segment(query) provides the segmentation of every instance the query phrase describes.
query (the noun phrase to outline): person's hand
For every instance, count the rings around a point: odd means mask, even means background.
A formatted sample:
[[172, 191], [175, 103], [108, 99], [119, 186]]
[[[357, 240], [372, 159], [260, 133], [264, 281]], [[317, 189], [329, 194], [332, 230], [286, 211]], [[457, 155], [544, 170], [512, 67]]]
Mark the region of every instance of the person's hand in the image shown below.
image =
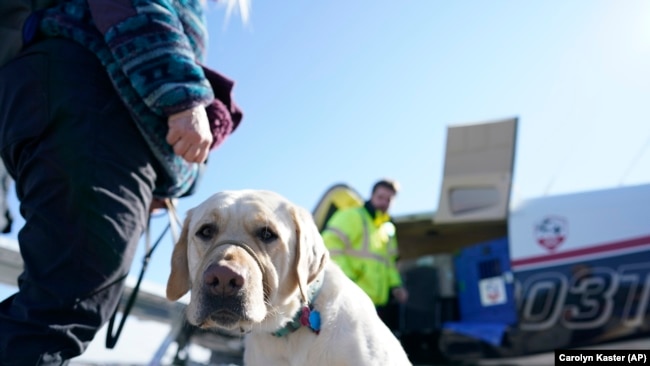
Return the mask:
[[188, 162], [195, 163], [199, 163], [203, 162], [207, 159], [209, 151], [213, 138], [209, 126], [207, 115], [204, 106], [200, 105], [188, 110], [171, 115], [168, 119], [168, 124], [169, 130], [166, 139], [169, 144], [173, 147], [174, 153], [180, 156]]
[[408, 300], [409, 295], [407, 290], [403, 287], [396, 287], [392, 289], [392, 293], [394, 297], [399, 303], [403, 304], [407, 302]]
[[149, 211], [151, 214], [155, 214], [161, 211], [162, 210], [167, 208], [166, 204], [165, 199], [161, 198], [156, 198], [155, 196], [152, 200]]

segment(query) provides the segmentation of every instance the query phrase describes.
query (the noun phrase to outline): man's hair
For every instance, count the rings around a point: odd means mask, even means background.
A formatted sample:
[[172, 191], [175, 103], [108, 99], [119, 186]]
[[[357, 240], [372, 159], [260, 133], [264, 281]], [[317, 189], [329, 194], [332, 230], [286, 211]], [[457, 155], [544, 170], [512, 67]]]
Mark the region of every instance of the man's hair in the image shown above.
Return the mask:
[[387, 179], [382, 179], [378, 181], [373, 185], [372, 189], [371, 194], [374, 194], [376, 190], [380, 187], [383, 187], [393, 191], [396, 195], [399, 191], [399, 184], [396, 180], [389, 179], [385, 178]]

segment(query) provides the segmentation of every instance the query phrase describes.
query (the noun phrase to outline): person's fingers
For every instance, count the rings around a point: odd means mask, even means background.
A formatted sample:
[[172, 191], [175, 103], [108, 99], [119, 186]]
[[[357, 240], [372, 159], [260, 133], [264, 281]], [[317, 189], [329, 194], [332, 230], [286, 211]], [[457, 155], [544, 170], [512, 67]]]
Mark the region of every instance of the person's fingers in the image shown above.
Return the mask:
[[209, 152], [209, 143], [205, 141], [199, 144], [194, 144], [188, 143], [187, 139], [183, 138], [173, 145], [174, 153], [180, 156], [188, 162], [195, 163], [199, 163], [203, 162], [207, 159]]
[[168, 123], [169, 129], [166, 138], [167, 142], [172, 146], [174, 153], [180, 156], [186, 161], [199, 163], [205, 161], [209, 153], [209, 149], [212, 143], [213, 136], [209, 128], [209, 124], [204, 107], [195, 107], [193, 109], [169, 116]]
[[209, 154], [209, 144], [208, 147], [205, 147], [200, 150], [196, 157], [196, 161], [194, 162], [201, 163], [206, 161]]
[[172, 132], [174, 131], [170, 129], [166, 137], [166, 141], [172, 146], [178, 141], [180, 137], [178, 134]]
[[198, 160], [202, 151], [200, 150], [202, 150], [200, 145], [192, 145], [186, 152], [183, 156], [184, 160], [188, 161], [189, 162], [201, 162]]
[[170, 125], [166, 138], [166, 141], [172, 146], [181, 139], [182, 135], [180, 130]]
[[186, 141], [188, 140], [182, 138], [173, 144], [173, 149], [175, 154], [184, 157], [187, 152], [191, 147], [191, 144]]

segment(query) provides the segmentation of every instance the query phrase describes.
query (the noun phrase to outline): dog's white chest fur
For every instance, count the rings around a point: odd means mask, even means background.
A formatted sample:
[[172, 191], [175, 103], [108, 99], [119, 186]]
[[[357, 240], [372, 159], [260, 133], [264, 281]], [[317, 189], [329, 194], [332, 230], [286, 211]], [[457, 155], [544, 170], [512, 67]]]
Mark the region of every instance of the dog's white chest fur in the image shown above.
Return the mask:
[[335, 264], [331, 263], [326, 267], [325, 277], [322, 289], [314, 304], [314, 309], [320, 312], [321, 328], [318, 335], [305, 326], [283, 337], [277, 337], [265, 332], [253, 332], [248, 336], [245, 352], [245, 366], [275, 365], [311, 365], [316, 366], [347, 365], [393, 365], [398, 366], [411, 365], [399, 342], [377, 315], [374, 306], [367, 296], [358, 286], [348, 279]]

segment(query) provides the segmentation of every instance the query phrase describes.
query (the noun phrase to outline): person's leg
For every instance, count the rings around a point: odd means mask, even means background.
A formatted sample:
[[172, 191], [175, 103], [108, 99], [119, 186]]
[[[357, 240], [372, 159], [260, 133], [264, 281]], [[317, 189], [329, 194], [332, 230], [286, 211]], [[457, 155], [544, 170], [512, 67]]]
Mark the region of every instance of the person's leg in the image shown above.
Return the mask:
[[380, 318], [386, 325], [390, 330], [394, 332], [399, 331], [399, 305], [395, 299], [391, 292], [389, 294], [389, 298], [388, 302], [384, 305], [375, 307]]
[[63, 40], [47, 40], [32, 46], [20, 59], [0, 70], [0, 151], [9, 171], [15, 179], [16, 190], [25, 224], [17, 236], [25, 265], [24, 271], [18, 279], [19, 291], [0, 303], [0, 365], [59, 365], [83, 352], [98, 330], [108, 319], [117, 305], [123, 286], [123, 278], [129, 270], [138, 241], [145, 227], [156, 175], [152, 166], [153, 156], [127, 111], [117, 97], [105, 73], [93, 55], [74, 43]]

